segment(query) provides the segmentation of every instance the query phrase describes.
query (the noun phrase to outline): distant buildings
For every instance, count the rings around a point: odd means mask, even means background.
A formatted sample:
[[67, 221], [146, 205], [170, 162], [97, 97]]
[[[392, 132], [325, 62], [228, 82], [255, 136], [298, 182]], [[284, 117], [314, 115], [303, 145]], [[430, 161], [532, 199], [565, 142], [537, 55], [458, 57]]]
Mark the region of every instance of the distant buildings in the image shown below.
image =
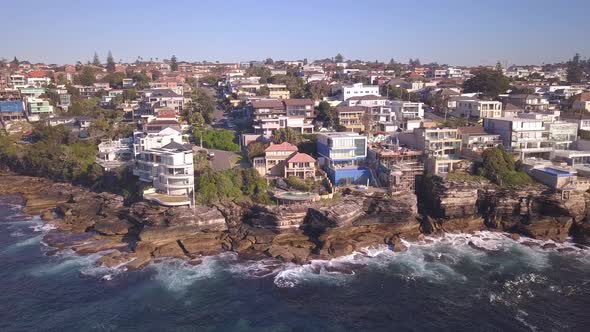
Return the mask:
[[482, 118], [497, 118], [502, 117], [502, 103], [498, 101], [494, 101], [478, 100], [474, 99], [472, 100], [461, 100], [457, 101], [456, 108], [456, 113], [460, 116], [467, 118], [475, 117]]

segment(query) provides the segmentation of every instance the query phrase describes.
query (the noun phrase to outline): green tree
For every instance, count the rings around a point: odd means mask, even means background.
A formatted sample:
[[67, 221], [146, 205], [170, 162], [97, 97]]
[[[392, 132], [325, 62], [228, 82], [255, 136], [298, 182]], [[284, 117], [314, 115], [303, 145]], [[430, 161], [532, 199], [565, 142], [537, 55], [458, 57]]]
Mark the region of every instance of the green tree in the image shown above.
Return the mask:
[[101, 66], [101, 63], [98, 55], [95, 51], [93, 58], [92, 64], [95, 66]]
[[502, 73], [503, 73], [503, 68], [500, 62], [498, 61], [496, 64], [495, 69], [497, 72]]
[[483, 162], [478, 171], [479, 174], [500, 185], [506, 187], [520, 187], [532, 182], [529, 176], [525, 173], [516, 169], [516, 164], [513, 155], [507, 152], [502, 147], [496, 147], [485, 150], [482, 155]]
[[580, 83], [583, 77], [583, 72], [582, 67], [580, 61], [580, 56], [577, 52], [572, 59], [567, 63], [567, 81], [570, 83]]
[[323, 126], [328, 127], [334, 127], [335, 125], [335, 119], [332, 108], [329, 103], [325, 101], [321, 101], [318, 106], [316, 120], [320, 122]]
[[247, 154], [249, 159], [251, 160], [256, 157], [260, 157], [265, 155], [265, 154], [266, 145], [264, 144], [265, 143], [253, 141], [255, 142], [250, 142], [247, 146]]
[[261, 86], [259, 90], [257, 91], [257, 95], [260, 96], [269, 96], [270, 92], [270, 90], [267, 85], [263, 85], [265, 86]]
[[20, 63], [21, 62], [17, 59], [16, 55], [11, 62], [11, 66], [14, 68], [18, 68]]
[[344, 61], [344, 57], [339, 53], [334, 57], [334, 61], [338, 63], [342, 62]]
[[80, 84], [85, 86], [89, 86], [93, 85], [96, 81], [96, 74], [94, 68], [93, 68], [89, 66], [84, 66], [81, 70], [76, 76], [74, 80], [77, 84]]
[[266, 64], [264, 65], [273, 65], [274, 63], [273, 59], [271, 58], [267, 58], [264, 63]]
[[114, 59], [110, 50], [108, 52], [107, 58], [107, 62], [106, 67], [108, 72], [112, 73], [115, 72], [116, 67]]
[[272, 138], [273, 142], [277, 144], [282, 144], [280, 143], [287, 142], [296, 145], [300, 143], [302, 138], [300, 134], [290, 128], [282, 128], [275, 131]]
[[509, 87], [510, 83], [507, 77], [505, 77], [502, 73], [495, 70], [485, 69], [481, 69], [476, 72], [474, 76], [463, 83], [464, 93], [471, 93], [478, 92], [488, 97], [495, 98], [500, 94], [505, 92]]
[[170, 60], [170, 65], [171, 71], [176, 71], [178, 70], [178, 66], [177, 59], [175, 55], [173, 55]]
[[135, 89], [125, 89], [122, 95], [124, 100], [127, 101], [131, 101], [136, 99], [137, 97], [137, 90]]
[[110, 72], [109, 74], [105, 75], [105, 76], [102, 80], [103, 82], [107, 82], [112, 87], [122, 87], [123, 81], [126, 77], [127, 76], [123, 73], [117, 72]]

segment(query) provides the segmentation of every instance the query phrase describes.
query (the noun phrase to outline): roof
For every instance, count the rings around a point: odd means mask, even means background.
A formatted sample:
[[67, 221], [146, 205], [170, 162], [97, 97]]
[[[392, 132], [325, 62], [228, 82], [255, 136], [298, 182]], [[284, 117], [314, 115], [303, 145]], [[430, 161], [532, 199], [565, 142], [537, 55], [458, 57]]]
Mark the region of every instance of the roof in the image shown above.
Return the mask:
[[192, 151], [192, 146], [189, 144], [183, 144], [173, 141], [168, 144], [162, 147], [163, 148], [168, 149], [172, 149], [182, 151]]
[[338, 106], [335, 111], [339, 114], [339, 113], [356, 112], [366, 112], [366, 108], [365, 108], [361, 106], [351, 106], [353, 107], [347, 106]]
[[179, 122], [175, 120], [161, 119], [157, 119], [147, 123], [148, 126], [155, 125], [179, 125]]
[[363, 96], [356, 96], [348, 98], [348, 100], [387, 100], [387, 98], [381, 96], [373, 95], [367, 95]]
[[25, 110], [24, 109], [22, 101], [0, 101], [0, 112], [5, 113], [21, 113]]
[[261, 108], [284, 109], [283, 103], [279, 100], [269, 99], [271, 100], [261, 100], [253, 101], [252, 103], [252, 107], [256, 109]]
[[182, 96], [169, 89], [153, 89], [148, 91], [152, 92], [151, 93], [151, 96], [160, 97], [182, 97]]
[[523, 111], [524, 111], [523, 109], [511, 103], [506, 103], [504, 106], [504, 110]]
[[288, 157], [287, 162], [295, 162], [299, 163], [308, 162], [315, 162], [316, 160], [312, 157], [307, 154], [298, 152], [289, 158]]
[[298, 148], [294, 145], [287, 142], [284, 142], [280, 144], [272, 144], [264, 150], [266, 151], [264, 152], [283, 151], [298, 151]]
[[299, 106], [312, 105], [314, 104], [312, 100], [310, 99], [284, 99], [283, 101], [286, 106]]
[[579, 101], [590, 101], [590, 92], [583, 92], [575, 97], [576, 100]]

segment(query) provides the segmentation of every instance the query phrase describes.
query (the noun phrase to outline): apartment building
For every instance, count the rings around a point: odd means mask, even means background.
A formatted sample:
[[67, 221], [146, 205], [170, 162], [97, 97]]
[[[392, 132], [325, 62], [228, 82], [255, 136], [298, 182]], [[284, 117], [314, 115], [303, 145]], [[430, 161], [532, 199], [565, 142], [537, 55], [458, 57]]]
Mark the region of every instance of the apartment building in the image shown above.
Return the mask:
[[554, 122], [549, 122], [544, 125], [549, 132], [549, 138], [553, 145], [553, 149], [565, 150], [569, 150], [577, 139], [578, 135], [578, 124], [562, 121], [558, 121]]
[[342, 86], [342, 100], [346, 101], [350, 98], [355, 97], [360, 97], [370, 95], [379, 95], [379, 86], [371, 85], [365, 85], [362, 83], [354, 83], [356, 84]]
[[461, 156], [471, 159], [479, 159], [485, 150], [499, 146], [502, 144], [499, 134], [494, 134], [486, 132], [482, 126], [471, 126], [467, 127], [458, 127], [458, 136], [461, 140]]
[[467, 118], [475, 117], [482, 118], [495, 118], [502, 117], [502, 103], [498, 101], [491, 101], [477, 100], [461, 100], [457, 101], [456, 108], [456, 113], [460, 116]]
[[545, 125], [545, 121], [540, 119], [515, 117], [517, 118], [488, 118], [484, 119], [483, 128], [488, 132], [500, 135], [504, 148], [519, 154], [520, 159], [531, 157], [542, 157], [546, 159], [550, 159], [553, 147], [550, 137], [549, 130]]
[[466, 162], [460, 156], [462, 141], [456, 128], [422, 128], [414, 129], [413, 133], [417, 148], [421, 149], [427, 158], [425, 161], [425, 170], [430, 173], [440, 175], [446, 174], [462, 166]]
[[353, 132], [361, 132], [365, 131], [365, 123], [369, 120], [365, 118], [367, 115], [367, 110], [365, 107], [357, 106], [352, 107], [346, 106], [340, 106], [335, 109], [337, 124], [342, 127], [342, 131]]
[[333, 185], [364, 184], [366, 185], [372, 178], [370, 171], [364, 164], [367, 154], [367, 137], [361, 135], [357, 133], [347, 132], [326, 132], [318, 134], [317, 139], [317, 151], [319, 156], [318, 163], [326, 172]]

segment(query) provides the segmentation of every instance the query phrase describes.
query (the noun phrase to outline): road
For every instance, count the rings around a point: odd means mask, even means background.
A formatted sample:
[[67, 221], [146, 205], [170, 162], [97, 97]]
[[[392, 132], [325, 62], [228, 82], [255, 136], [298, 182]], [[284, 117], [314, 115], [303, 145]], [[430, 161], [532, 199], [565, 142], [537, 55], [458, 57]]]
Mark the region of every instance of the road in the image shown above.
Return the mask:
[[214, 159], [210, 161], [211, 168], [215, 171], [220, 171], [232, 168], [235, 166], [240, 157], [239, 153], [234, 152], [219, 150], [210, 149], [207, 151], [215, 153]]

